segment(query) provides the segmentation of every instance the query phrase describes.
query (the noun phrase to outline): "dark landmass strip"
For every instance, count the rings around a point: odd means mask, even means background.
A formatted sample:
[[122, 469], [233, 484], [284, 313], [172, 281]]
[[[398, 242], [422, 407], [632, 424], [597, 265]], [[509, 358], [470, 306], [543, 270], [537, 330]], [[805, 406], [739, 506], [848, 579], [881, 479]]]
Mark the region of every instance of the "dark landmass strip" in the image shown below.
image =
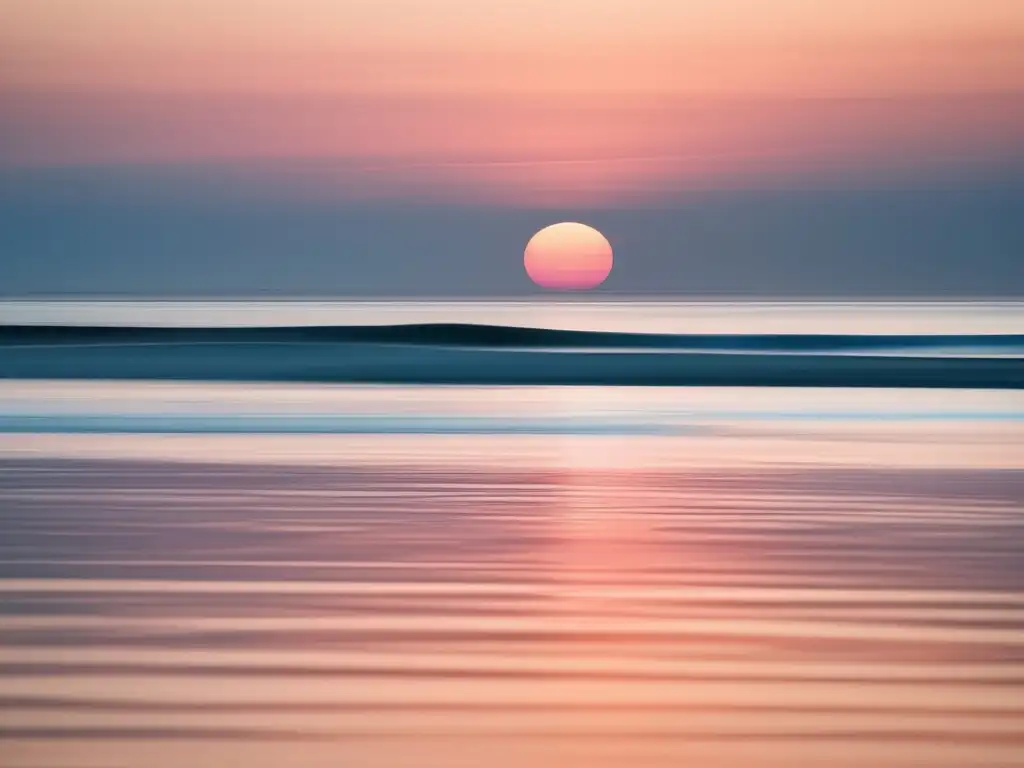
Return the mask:
[[435, 323], [355, 326], [303, 326], [220, 328], [29, 325], [0, 327], [0, 345], [175, 342], [180, 343], [326, 342], [498, 348], [661, 349], [724, 351], [837, 352], [903, 349], [916, 350], [983, 346], [987, 349], [1024, 350], [1024, 334], [867, 335], [835, 334], [665, 334], [585, 331], [474, 324]]
[[[989, 388], [1024, 389], [1024, 359], [1012, 357], [927, 356], [927, 351], [956, 348], [1015, 351], [1024, 346], [1024, 336], [679, 335], [605, 333], [491, 326], [437, 324], [345, 327], [232, 328], [154, 328], [34, 326], [0, 326], [0, 379], [127, 379], [229, 381], [269, 381], [489, 385], [728, 386]], [[834, 354], [854, 350], [856, 355]]]

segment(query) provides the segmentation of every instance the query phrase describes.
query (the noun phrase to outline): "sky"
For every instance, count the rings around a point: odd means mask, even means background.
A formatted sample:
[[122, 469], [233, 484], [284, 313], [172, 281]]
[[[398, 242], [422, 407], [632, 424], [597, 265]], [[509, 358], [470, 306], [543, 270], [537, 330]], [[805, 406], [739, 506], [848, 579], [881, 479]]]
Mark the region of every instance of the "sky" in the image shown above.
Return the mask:
[[795, 296], [1011, 296], [1024, 294], [1024, 6], [1017, 0], [521, 0], [513, 3], [431, 0], [0, 0], [0, 296], [88, 295], [261, 296], [479, 296], [536, 294], [522, 267], [522, 251], [533, 231], [559, 220], [580, 220], [600, 228], [615, 247], [617, 267], [601, 291], [616, 294]]

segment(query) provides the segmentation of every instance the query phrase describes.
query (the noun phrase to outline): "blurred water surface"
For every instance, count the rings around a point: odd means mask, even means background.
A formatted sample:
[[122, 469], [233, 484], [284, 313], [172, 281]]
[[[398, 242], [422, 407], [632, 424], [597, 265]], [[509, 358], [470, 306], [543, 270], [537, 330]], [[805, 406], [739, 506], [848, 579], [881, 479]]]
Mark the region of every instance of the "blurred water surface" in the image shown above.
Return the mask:
[[833, 766], [988, 768], [1024, 764], [1024, 393], [973, 391], [391, 387], [75, 382], [4, 382], [0, 384], [0, 763], [4, 768], [250, 766], [635, 768]]
[[223, 301], [29, 300], [0, 302], [0, 324], [76, 324], [205, 327], [324, 325], [375, 325], [405, 323], [474, 323], [598, 331], [677, 333], [716, 333], [949, 334], [1024, 333], [1024, 301], [883, 301], [875, 302], [799, 301], [793, 302], [713, 301], [555, 300], [508, 301], [399, 301], [227, 300]]

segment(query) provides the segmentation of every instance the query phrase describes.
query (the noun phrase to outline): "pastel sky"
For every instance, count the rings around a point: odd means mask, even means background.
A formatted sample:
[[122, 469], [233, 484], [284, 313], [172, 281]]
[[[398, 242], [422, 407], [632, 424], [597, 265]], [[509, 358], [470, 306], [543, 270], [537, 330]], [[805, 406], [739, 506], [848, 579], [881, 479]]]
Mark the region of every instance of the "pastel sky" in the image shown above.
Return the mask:
[[[339, 206], [339, 216], [354, 215], [352, 206], [427, 205], [449, 211], [483, 206], [488, 217], [535, 210], [540, 225], [557, 213], [663, 209], [693, 193], [829, 186], [859, 190], [989, 184], [992, 173], [1015, 188], [1024, 156], [1024, 4], [1016, 0], [522, 0], [507, 3], [448, 0], [0, 0], [0, 216], [32, 203], [35, 211], [87, 183], [102, 194], [185, 200], [199, 208], [221, 205]], [[25, 286], [41, 248], [30, 232], [9, 246]]]

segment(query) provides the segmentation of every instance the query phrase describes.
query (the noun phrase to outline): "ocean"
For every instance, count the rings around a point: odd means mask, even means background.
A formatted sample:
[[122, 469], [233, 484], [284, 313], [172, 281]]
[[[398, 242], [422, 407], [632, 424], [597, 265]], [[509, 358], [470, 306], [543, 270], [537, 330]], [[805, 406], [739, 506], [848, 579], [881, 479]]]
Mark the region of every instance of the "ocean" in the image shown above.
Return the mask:
[[[1024, 389], [850, 386], [491, 386], [327, 381], [0, 377], [0, 764], [6, 768], [163, 768], [245, 766], [633, 768], [779, 768], [790, 766], [968, 768], [1024, 765]], [[885, 356], [1021, 361], [1015, 342], [991, 347], [991, 336], [1024, 335], [1024, 303], [463, 302], [40, 302], [0, 302], [0, 325], [228, 328], [445, 323], [624, 333], [956, 337], [957, 344], [884, 351]]]
[[0, 324], [52, 324], [199, 327], [398, 324], [403, 323], [474, 323], [594, 331], [677, 333], [767, 333], [1024, 334], [1024, 301], [779, 301], [558, 299], [486, 301], [460, 300], [432, 301], [394, 300], [354, 301], [318, 300], [219, 300], [197, 301], [173, 300], [0, 300]]

